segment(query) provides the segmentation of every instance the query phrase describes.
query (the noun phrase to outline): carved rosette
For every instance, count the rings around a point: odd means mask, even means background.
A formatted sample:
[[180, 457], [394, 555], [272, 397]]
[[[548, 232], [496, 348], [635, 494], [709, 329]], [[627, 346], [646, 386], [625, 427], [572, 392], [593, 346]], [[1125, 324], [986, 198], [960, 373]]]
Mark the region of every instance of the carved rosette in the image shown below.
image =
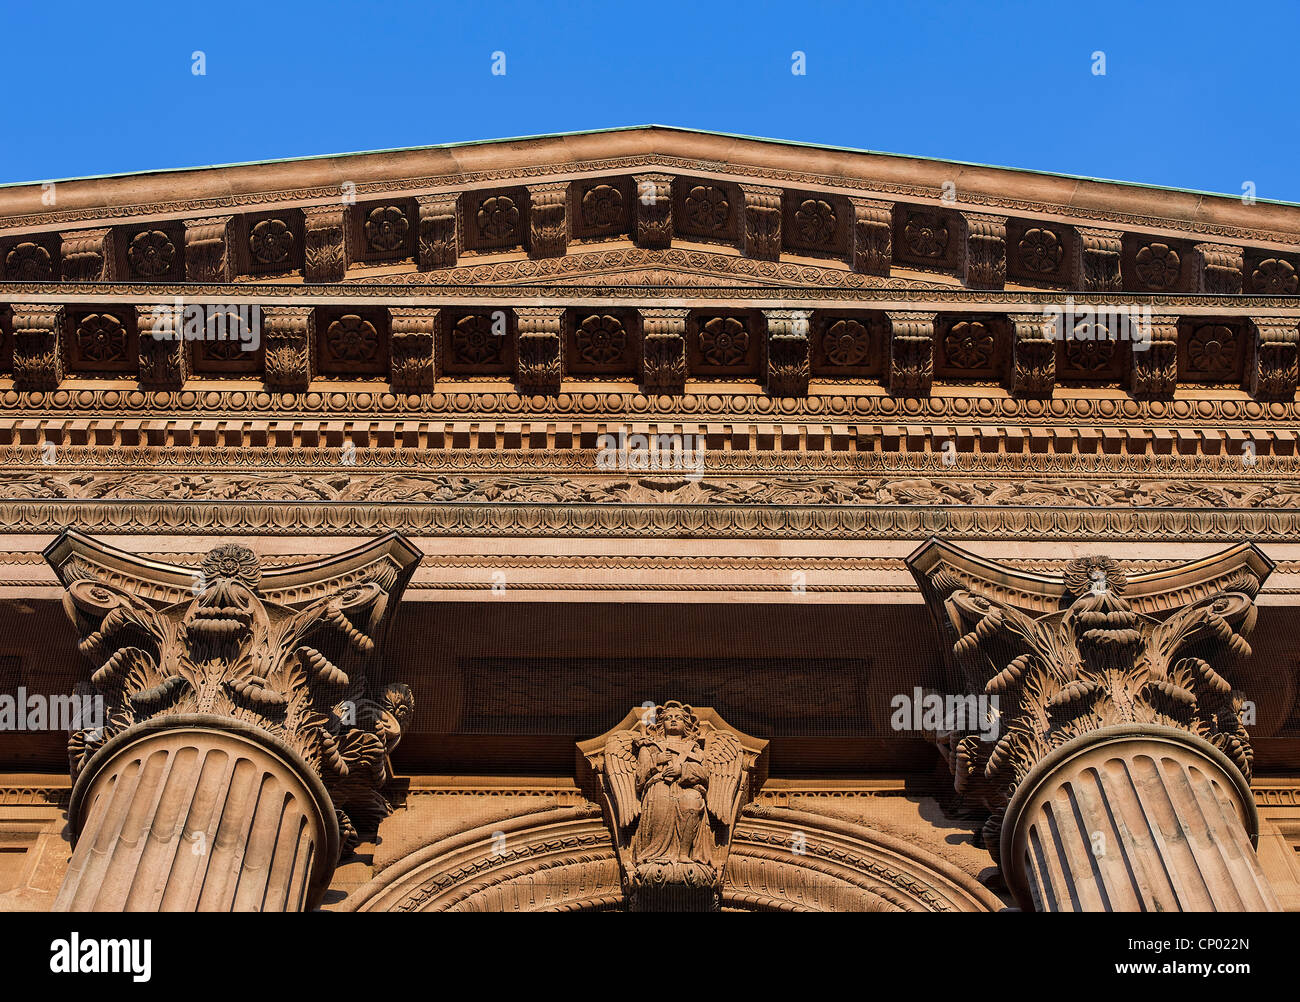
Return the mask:
[[[263, 831], [266, 853], [280, 844], [265, 831], [274, 819], [260, 819], [261, 796], [234, 798], [231, 784], [282, 790], [317, 851], [335, 854], [321, 865], [332, 871], [339, 847], [349, 851], [360, 830], [372, 830], [390, 809], [382, 790], [390, 775], [389, 758], [414, 710], [409, 687], [374, 679], [391, 614], [420, 556], [396, 535], [312, 567], [316, 582], [294, 579], [291, 592], [266, 586], [258, 557], [242, 545], [225, 544], [210, 551], [199, 568], [161, 568], [67, 531], [46, 552], [66, 590], [63, 605], [81, 637], [80, 650], [94, 665], [89, 680], [105, 704], [103, 726], [73, 733], [69, 744], [74, 828], [93, 823], [102, 834], [106, 818], [139, 819], [147, 809], [174, 815], [190, 801], [190, 818], [253, 838]], [[140, 907], [197, 907], [154, 887], [177, 876], [169, 855], [159, 856], [157, 873], [136, 874], [138, 861], [132, 853], [112, 851], [111, 878], [105, 876], [99, 834], [89, 839], [81, 832], [62, 900], [67, 908], [89, 906], [103, 898], [83, 885], [87, 879], [143, 887]], [[279, 888], [287, 907], [303, 907], [306, 883]], [[211, 907], [258, 907], [235, 890], [232, 897], [214, 896]], [[162, 827], [176, 850], [180, 821]], [[266, 592], [292, 599], [292, 605], [274, 601]], [[149, 769], [158, 769], [157, 780], [140, 780]]]
[[659, 706], [634, 708], [613, 731], [578, 744], [584, 784], [590, 795], [602, 800], [619, 860], [625, 900], [630, 911], [719, 911], [732, 832], [744, 807], [753, 799], [765, 776], [766, 741], [753, 738], [730, 727], [715, 711], [670, 700]]
[[[983, 721], [949, 721], [933, 736], [953, 772], [955, 788], [967, 805], [980, 805], [990, 813], [981, 833], [1024, 908], [1083, 910], [1161, 906], [1164, 891], [1132, 874], [1155, 841], [1216, 840], [1230, 857], [1254, 835], [1249, 787], [1254, 755], [1242, 717], [1245, 695], [1232, 684], [1238, 664], [1251, 653], [1245, 638], [1255, 622], [1254, 599], [1270, 566], [1257, 551], [1240, 548], [1191, 566], [1172, 589], [1169, 570], [1149, 575], [1151, 585], [1128, 576], [1110, 557], [1071, 560], [1063, 577], [1050, 584], [931, 541], [908, 560], [935, 618], [949, 638], [953, 691], [989, 700], [991, 716]], [[1256, 861], [1217, 864], [1207, 856], [1198, 860], [1219, 909], [1272, 898]], [[1143, 776], [1151, 769], [1171, 789], [1174, 813], [1199, 827], [1185, 833], [1158, 820], [1162, 832], [1143, 830], [1162, 794]], [[1179, 750], [1154, 759], [1147, 745], [1172, 731]], [[1170, 900], [1183, 909], [1204, 904], [1195, 894], [1176, 888]], [[1105, 744], [1104, 758], [1080, 769], [1077, 753], [1092, 757]], [[1170, 778], [1184, 768], [1187, 782]]]

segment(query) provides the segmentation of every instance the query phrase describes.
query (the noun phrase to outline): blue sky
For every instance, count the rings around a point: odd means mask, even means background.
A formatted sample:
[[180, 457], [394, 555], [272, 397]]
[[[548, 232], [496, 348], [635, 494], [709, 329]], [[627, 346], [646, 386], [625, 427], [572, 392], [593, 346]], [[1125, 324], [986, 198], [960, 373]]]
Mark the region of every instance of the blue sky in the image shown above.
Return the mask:
[[[123, 4], [9, 0], [0, 16], [6, 79], [0, 181], [11, 182], [312, 155], [655, 123], [1239, 194], [1252, 181], [1258, 197], [1300, 201], [1300, 129], [1293, 49], [1300, 34], [1300, 0], [1244, 4], [1115, 2], [1038, 3], [712, 2], [692, 0], [370, 3], [184, 2]], [[791, 73], [795, 51], [805, 52], [806, 75]], [[495, 52], [505, 52], [505, 75], [492, 75]], [[194, 51], [203, 51], [206, 74], [192, 73]], [[1097, 51], [1105, 53], [1105, 76], [1093, 73]]]

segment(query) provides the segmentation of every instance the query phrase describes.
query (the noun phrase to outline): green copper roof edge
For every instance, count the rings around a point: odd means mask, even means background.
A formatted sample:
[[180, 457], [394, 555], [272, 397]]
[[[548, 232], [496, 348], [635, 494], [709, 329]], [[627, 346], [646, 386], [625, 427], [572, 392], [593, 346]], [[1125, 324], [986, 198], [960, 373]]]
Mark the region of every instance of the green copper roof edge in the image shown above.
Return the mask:
[[[1226, 193], [1089, 176], [1019, 167], [1014, 167], [935, 157], [904, 154], [822, 143], [788, 140], [672, 125], [644, 124], [447, 143], [323, 154], [183, 167], [164, 168], [16, 182], [1, 182], [0, 189], [50, 184], [202, 171], [389, 154], [453, 149], [506, 143], [657, 129], [765, 143], [774, 145], [914, 160], [1088, 182], [1157, 191], [1164, 191], [1237, 201], [1241, 196]], [[1288, 207], [1300, 207], [1300, 202], [1256, 197], [1255, 202]]]

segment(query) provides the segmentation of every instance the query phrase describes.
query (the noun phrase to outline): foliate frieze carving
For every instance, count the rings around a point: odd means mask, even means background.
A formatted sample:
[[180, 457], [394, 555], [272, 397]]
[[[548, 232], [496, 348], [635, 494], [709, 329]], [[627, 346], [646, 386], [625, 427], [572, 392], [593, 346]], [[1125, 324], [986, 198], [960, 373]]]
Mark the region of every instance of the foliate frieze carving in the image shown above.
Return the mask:
[[1197, 291], [1209, 294], [1240, 294], [1243, 289], [1243, 270], [1244, 248], [1237, 246], [1209, 243], [1198, 243], [1194, 248], [1197, 271]]
[[773, 396], [790, 397], [807, 395], [811, 371], [810, 330], [812, 311], [790, 310], [765, 310], [768, 338], [766, 391]]
[[416, 198], [418, 219], [417, 248], [417, 265], [420, 271], [429, 271], [456, 266], [460, 248], [459, 198], [454, 194], [420, 196]]
[[390, 378], [394, 391], [417, 393], [433, 391], [437, 369], [435, 357], [439, 314], [435, 308], [392, 308], [390, 312], [391, 373]]
[[315, 339], [315, 311], [309, 307], [265, 307], [262, 311], [264, 330], [265, 383], [268, 390], [282, 392], [302, 392], [307, 390], [314, 375], [316, 350]]
[[184, 228], [186, 279], [193, 282], [228, 283], [233, 279], [235, 272], [234, 258], [231, 240], [233, 217], [227, 215], [184, 220]]
[[347, 206], [341, 204], [309, 207], [304, 210], [304, 281], [316, 283], [338, 283], [345, 277], [349, 261]]
[[1149, 336], [1145, 343], [1133, 343], [1129, 389], [1135, 398], [1145, 400], [1171, 399], [1177, 386], [1178, 372], [1178, 332], [1177, 319], [1170, 317], [1153, 317], [1146, 326]]
[[1076, 286], [1084, 292], [1117, 292], [1122, 290], [1121, 268], [1122, 232], [1080, 226], [1076, 232]]
[[569, 233], [568, 206], [569, 182], [552, 182], [528, 186], [529, 202], [529, 256], [533, 258], [561, 257], [567, 252]]
[[779, 260], [782, 242], [782, 189], [761, 186], [741, 185], [744, 214], [742, 240], [742, 251], [747, 257], [763, 260]]
[[723, 878], [733, 830], [743, 807], [751, 801], [763, 778], [766, 743], [732, 729], [711, 709], [696, 710], [674, 699], [658, 706], [634, 709], [613, 732], [579, 744], [579, 749], [600, 790], [618, 854], [625, 898], [631, 911], [720, 911]]
[[924, 397], [929, 395], [933, 377], [934, 363], [934, 338], [935, 316], [929, 313], [889, 312], [890, 329], [890, 365], [887, 384], [891, 395], [897, 397]]
[[1254, 625], [1260, 578], [1246, 568], [1206, 596], [1162, 616], [1138, 613], [1126, 595], [1127, 577], [1113, 558], [1092, 556], [1070, 561], [1060, 582], [1062, 610], [1039, 614], [1008, 603], [997, 581], [970, 581], [943, 562], [913, 571], [929, 604], [949, 632], [956, 685], [990, 700], [996, 714], [933, 734], [952, 771], [958, 793], [992, 812], [984, 831], [986, 846], [996, 853], [1003, 811], [1019, 784], [1048, 753], [1076, 737], [1115, 724], [1139, 724], [1175, 727], [1205, 739], [1227, 755], [1248, 780], [1254, 757], [1242, 718], [1244, 695], [1231, 684], [1235, 666], [1251, 652], [1245, 638]]
[[1055, 367], [1057, 343], [1055, 326], [1051, 319], [1039, 314], [1011, 315], [1012, 343], [1007, 382], [1008, 390], [1019, 399], [1044, 399], [1052, 396], [1055, 384]]
[[850, 264], [854, 272], [879, 276], [889, 276], [892, 259], [893, 207], [889, 202], [852, 197], [853, 222], [852, 245]]
[[240, 545], [225, 544], [210, 550], [193, 574], [192, 598], [159, 609], [121, 585], [98, 579], [90, 562], [74, 557], [56, 568], [67, 588], [63, 605], [81, 637], [80, 650], [95, 666], [90, 682], [106, 702], [105, 725], [73, 733], [68, 746], [74, 780], [87, 759], [110, 738], [142, 722], [195, 713], [212, 714], [251, 724], [279, 738], [325, 781], [345, 833], [354, 832], [353, 822], [378, 820], [389, 810], [381, 789], [390, 776], [389, 759], [414, 709], [410, 688], [402, 684], [372, 685], [368, 678], [407, 574], [395, 563], [374, 563], [369, 577], [293, 608], [264, 599], [259, 590], [263, 570], [255, 553]]
[[184, 313], [173, 306], [157, 305], [139, 313], [139, 335], [137, 340], [139, 357], [139, 381], [142, 388], [154, 390], [177, 390], [182, 388], [192, 371], [192, 342], [184, 338]]
[[13, 336], [13, 374], [15, 388], [25, 391], [45, 391], [57, 389], [66, 371], [66, 347], [63, 341], [63, 331], [65, 324], [65, 308], [61, 305], [36, 305], [20, 304], [14, 306], [11, 321]]
[[687, 372], [686, 353], [687, 309], [650, 309], [642, 311], [643, 332], [641, 381], [647, 393], [680, 393], [684, 386]]
[[61, 235], [62, 276], [65, 281], [113, 281], [116, 277], [116, 268], [114, 232], [111, 228], [66, 232]]
[[551, 308], [516, 308], [517, 328], [517, 382], [522, 393], [557, 393], [563, 380], [563, 310]]
[[633, 194], [634, 238], [638, 246], [644, 248], [667, 248], [671, 243], [673, 232], [673, 215], [672, 175], [657, 173], [633, 175], [635, 190]]
[[1007, 266], [1006, 243], [1006, 217], [963, 212], [962, 217], [965, 236], [964, 257], [964, 284], [970, 288], [983, 289], [1002, 289], [1005, 284]]
[[1254, 351], [1249, 380], [1251, 392], [1257, 400], [1289, 402], [1294, 401], [1297, 384], [1297, 345], [1300, 340], [1300, 331], [1294, 318], [1252, 318], [1254, 333]]

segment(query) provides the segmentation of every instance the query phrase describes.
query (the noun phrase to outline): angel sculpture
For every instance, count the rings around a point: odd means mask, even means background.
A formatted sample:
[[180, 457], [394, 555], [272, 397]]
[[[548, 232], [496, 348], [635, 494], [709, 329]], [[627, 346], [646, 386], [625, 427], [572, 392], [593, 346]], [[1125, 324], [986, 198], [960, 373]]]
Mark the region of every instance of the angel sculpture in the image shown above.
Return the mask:
[[636, 729], [615, 731], [606, 741], [603, 770], [619, 848], [632, 890], [670, 885], [714, 891], [719, 888], [730, 835], [744, 793], [745, 755], [740, 741], [735, 734], [702, 724], [690, 706], [671, 700], [645, 715]]

